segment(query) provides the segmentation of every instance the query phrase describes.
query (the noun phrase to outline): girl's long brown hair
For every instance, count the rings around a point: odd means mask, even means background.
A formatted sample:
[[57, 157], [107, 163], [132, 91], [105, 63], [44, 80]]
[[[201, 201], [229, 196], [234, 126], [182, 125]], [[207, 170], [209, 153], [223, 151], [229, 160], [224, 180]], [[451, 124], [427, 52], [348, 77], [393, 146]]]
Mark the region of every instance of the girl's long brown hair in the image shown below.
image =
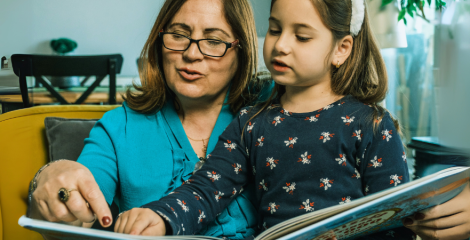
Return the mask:
[[[371, 29], [366, 8], [364, 21], [360, 31], [354, 38], [351, 54], [339, 69], [331, 65], [331, 87], [333, 92], [338, 95], [351, 95], [360, 101], [366, 104], [371, 104], [375, 109], [371, 119], [373, 123], [374, 132], [387, 111], [387, 110], [378, 104], [385, 99], [388, 88], [388, 79], [385, 64]], [[333, 37], [332, 51], [336, 42], [350, 34], [350, 24], [352, 12], [352, 5], [351, 0], [310, 0], [314, 5], [318, 12], [324, 24], [332, 31]], [[274, 96], [281, 96], [285, 91], [285, 86], [276, 84], [270, 98], [261, 108], [261, 109], [254, 117], [267, 107]], [[396, 128], [400, 132], [398, 121], [392, 117]], [[271, 1], [271, 10], [275, 1]]]
[[[181, 7], [188, 0], [166, 0], [163, 5], [146, 42], [141, 53], [138, 63], [141, 86], [137, 84], [133, 83], [133, 87], [138, 91], [127, 90], [125, 99], [129, 107], [134, 110], [143, 113], [149, 113], [160, 110], [165, 103], [174, 93], [167, 87], [162, 65], [162, 44], [158, 36], [159, 31], [165, 28]], [[258, 59], [257, 52], [257, 37], [253, 13], [248, 0], [221, 0], [224, 7], [224, 14], [227, 21], [232, 28], [235, 36], [240, 41], [241, 49], [238, 49], [238, 68], [231, 82], [231, 87], [227, 104], [229, 104], [232, 111], [236, 112], [247, 103], [253, 100], [254, 96], [249, 94], [247, 86], [251, 78], [256, 75]]]

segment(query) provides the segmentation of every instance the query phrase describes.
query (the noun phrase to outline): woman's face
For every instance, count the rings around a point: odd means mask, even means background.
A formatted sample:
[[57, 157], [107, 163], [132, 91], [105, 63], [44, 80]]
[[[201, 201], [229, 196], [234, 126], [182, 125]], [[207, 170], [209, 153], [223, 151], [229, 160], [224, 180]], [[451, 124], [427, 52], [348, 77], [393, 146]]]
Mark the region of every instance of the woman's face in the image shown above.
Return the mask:
[[[229, 48], [223, 57], [209, 57], [202, 54], [195, 43], [192, 43], [188, 49], [184, 52], [172, 51], [162, 46], [163, 69], [168, 86], [177, 96], [180, 101], [195, 100], [206, 100], [213, 101], [217, 99], [224, 98], [230, 82], [234, 75], [238, 67], [238, 60], [236, 47]], [[222, 2], [219, 0], [188, 0], [181, 8], [174, 17], [167, 25], [166, 32], [173, 32], [187, 36], [193, 39], [215, 39], [228, 42], [232, 42], [236, 40], [231, 27], [225, 18]]]

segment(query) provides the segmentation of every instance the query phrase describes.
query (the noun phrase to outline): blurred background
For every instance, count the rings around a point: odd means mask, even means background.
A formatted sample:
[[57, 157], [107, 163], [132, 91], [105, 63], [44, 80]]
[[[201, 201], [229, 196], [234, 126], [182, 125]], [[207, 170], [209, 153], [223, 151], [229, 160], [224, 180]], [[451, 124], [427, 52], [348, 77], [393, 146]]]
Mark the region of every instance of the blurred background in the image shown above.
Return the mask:
[[[398, 118], [403, 128], [403, 142], [408, 145], [407, 151], [410, 167], [414, 164], [414, 158], [434, 158], [455, 160], [457, 156], [465, 156], [470, 153], [470, 129], [469, 125], [470, 113], [468, 105], [470, 85], [470, 23], [470, 1], [446, 0], [444, 7], [441, 0], [428, 0], [421, 8], [407, 5], [407, 1], [385, 0], [366, 0], [369, 8], [369, 15], [388, 70], [389, 82], [389, 92], [383, 104]], [[13, 54], [55, 54], [50, 45], [50, 40], [64, 37], [74, 40], [79, 46], [67, 55], [90, 55], [120, 53], [124, 59], [121, 71], [117, 78], [117, 86], [123, 88], [134, 81], [139, 82], [136, 61], [162, 4], [163, 0], [83, 0], [79, 1], [61, 0], [38, 1], [34, 0], [0, 0], [0, 57], [4, 56], [8, 59]], [[250, 0], [254, 10], [259, 41], [260, 69], [264, 69], [264, 62], [262, 58], [262, 47], [267, 27], [271, 0]], [[8, 66], [0, 72], [0, 95], [18, 91], [18, 78]], [[108, 84], [105, 79], [101, 86]], [[463, 158], [457, 158], [457, 162]]]

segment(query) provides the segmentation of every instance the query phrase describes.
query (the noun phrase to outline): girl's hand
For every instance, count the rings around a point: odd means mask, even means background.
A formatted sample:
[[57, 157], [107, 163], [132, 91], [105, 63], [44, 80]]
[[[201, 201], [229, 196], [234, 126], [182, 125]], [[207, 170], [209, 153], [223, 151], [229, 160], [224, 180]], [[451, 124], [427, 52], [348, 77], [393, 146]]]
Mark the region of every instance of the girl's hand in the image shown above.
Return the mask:
[[161, 217], [153, 211], [147, 208], [134, 208], [130, 210], [122, 213], [121, 213], [117, 220], [115, 226], [114, 231], [120, 233], [125, 233], [133, 235], [156, 236], [164, 236], [166, 233], [165, 223]]
[[410, 229], [424, 240], [429, 239], [468, 239], [470, 236], [470, 188], [468, 184], [461, 193], [452, 199], [445, 203], [431, 208], [420, 213], [415, 213], [414, 217], [406, 218], [403, 222], [404, 226]]
[[[105, 227], [111, 225], [112, 217], [110, 209], [91, 172], [83, 165], [74, 161], [62, 161], [53, 163], [47, 167], [38, 175], [37, 182], [37, 189], [32, 193], [31, 210], [31, 218], [40, 219], [55, 222], [63, 221], [64, 222], [73, 223], [80, 226], [84, 223], [89, 223], [95, 220], [95, 215], [97, 216], [102, 226]], [[65, 202], [60, 201], [58, 193], [61, 188], [71, 190], [69, 199]]]

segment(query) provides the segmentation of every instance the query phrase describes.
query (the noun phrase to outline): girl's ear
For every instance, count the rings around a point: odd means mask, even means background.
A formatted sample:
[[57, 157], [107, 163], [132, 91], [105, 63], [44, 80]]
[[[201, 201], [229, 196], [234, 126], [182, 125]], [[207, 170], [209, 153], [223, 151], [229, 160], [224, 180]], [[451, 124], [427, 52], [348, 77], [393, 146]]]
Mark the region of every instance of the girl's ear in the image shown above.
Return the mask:
[[337, 42], [337, 44], [335, 48], [334, 55], [332, 61], [332, 65], [339, 67], [340, 66], [345, 62], [352, 52], [353, 42], [354, 41], [351, 35], [348, 35], [344, 37], [344, 38]]

